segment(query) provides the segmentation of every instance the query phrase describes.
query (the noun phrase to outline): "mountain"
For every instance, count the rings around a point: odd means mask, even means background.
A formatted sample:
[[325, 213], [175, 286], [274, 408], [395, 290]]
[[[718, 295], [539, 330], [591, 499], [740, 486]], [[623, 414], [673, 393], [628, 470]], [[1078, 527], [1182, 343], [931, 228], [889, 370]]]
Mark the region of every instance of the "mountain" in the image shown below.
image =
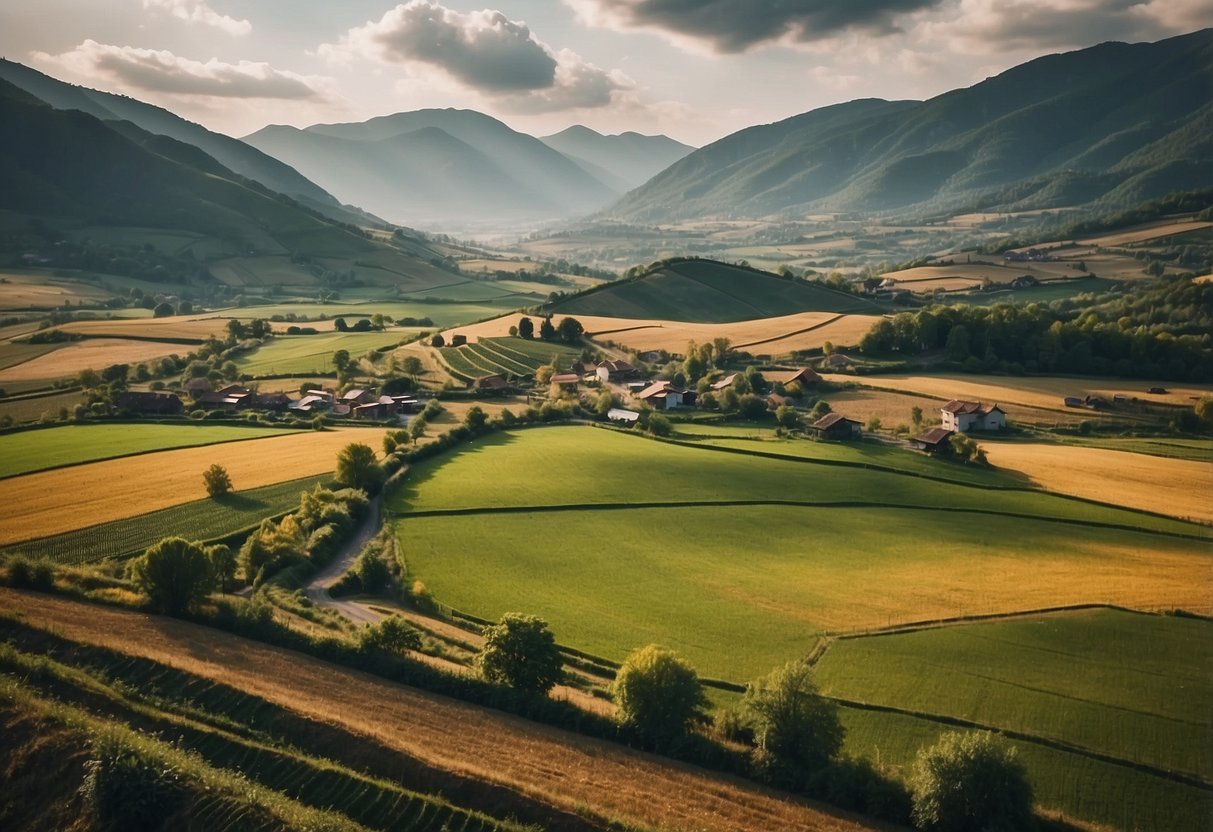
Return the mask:
[[623, 191], [639, 186], [695, 149], [663, 135], [646, 135], [630, 132], [614, 135], [604, 135], [582, 125], [574, 125], [559, 133], [541, 138], [542, 142], [576, 162], [601, 181], [622, 186]]
[[621, 194], [560, 153], [534, 137], [515, 131], [496, 119], [471, 110], [437, 109], [393, 114], [358, 123], [314, 125], [305, 129], [273, 125], [244, 137], [244, 141], [296, 167], [347, 202], [354, 202], [394, 222], [426, 225], [468, 221], [480, 223], [563, 217], [602, 209]]
[[213, 132], [163, 109], [131, 98], [68, 84], [18, 63], [0, 59], [0, 79], [5, 80], [57, 109], [81, 111], [103, 121], [126, 121], [149, 133], [165, 136], [197, 147], [231, 171], [332, 215], [342, 221], [367, 220], [354, 212], [342, 211], [340, 203], [329, 193], [291, 167], [255, 148], [231, 137]]
[[618, 202], [607, 214], [630, 221], [655, 222], [719, 215], [753, 217], [827, 211], [1015, 210], [1101, 202], [1107, 206], [1133, 204], [1171, 191], [1213, 186], [1213, 28], [1154, 43], [1111, 43], [1034, 60], [965, 89], [955, 90], [923, 102], [861, 100], [819, 109], [777, 123], [744, 129], [688, 155]]

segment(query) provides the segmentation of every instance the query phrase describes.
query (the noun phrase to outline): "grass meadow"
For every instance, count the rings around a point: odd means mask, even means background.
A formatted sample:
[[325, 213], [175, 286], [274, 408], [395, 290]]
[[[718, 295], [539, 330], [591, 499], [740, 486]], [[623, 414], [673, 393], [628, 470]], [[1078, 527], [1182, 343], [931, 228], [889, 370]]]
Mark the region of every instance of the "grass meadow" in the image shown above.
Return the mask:
[[235, 362], [242, 372], [253, 376], [264, 375], [302, 375], [334, 372], [332, 357], [336, 351], [344, 349], [355, 359], [371, 351], [396, 345], [406, 334], [389, 330], [381, 332], [355, 333], [326, 333], [317, 335], [277, 336], [266, 344], [238, 357]]
[[53, 468], [156, 451], [284, 435], [293, 431], [274, 428], [183, 423], [179, 424], [123, 424], [109, 423], [65, 426], [0, 435], [0, 478]]
[[[643, 643], [661, 642], [683, 653], [707, 676], [743, 682], [811, 650], [821, 633], [875, 628], [908, 621], [1106, 601], [1146, 607], [1211, 607], [1203, 587], [1211, 566], [1207, 542], [1163, 533], [1201, 534], [1201, 527], [1040, 494], [1011, 491], [994, 496], [987, 488], [942, 482], [880, 470], [831, 466], [660, 443], [574, 426], [492, 436], [448, 457], [422, 463], [389, 502], [408, 568], [444, 604], [487, 619], [517, 610], [547, 617], [561, 642], [617, 661]], [[992, 500], [1024, 517], [1003, 516], [988, 510]], [[752, 501], [800, 501], [804, 504], [756, 504]], [[967, 503], [973, 514], [948, 510]], [[1056, 522], [1066, 516], [1090, 525]]]
[[907, 772], [917, 748], [948, 728], [932, 717], [958, 718], [1020, 734], [1012, 739], [1029, 769], [1039, 804], [1076, 818], [1121, 828], [1204, 829], [1213, 809], [1213, 792], [1167, 776], [1170, 771], [1208, 783], [1213, 781], [1213, 683], [1207, 671], [1213, 659], [1213, 625], [1206, 620], [1153, 616], [1106, 609], [1014, 619], [834, 641], [815, 667], [818, 681], [826, 695], [903, 710], [908, 713], [883, 713], [844, 707], [848, 750]]

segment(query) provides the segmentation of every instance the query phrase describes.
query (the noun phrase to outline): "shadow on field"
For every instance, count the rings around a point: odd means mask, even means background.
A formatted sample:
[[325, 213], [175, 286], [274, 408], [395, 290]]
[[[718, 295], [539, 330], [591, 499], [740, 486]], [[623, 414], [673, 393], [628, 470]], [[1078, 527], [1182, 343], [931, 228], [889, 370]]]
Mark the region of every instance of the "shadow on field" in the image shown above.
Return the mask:
[[269, 508], [269, 503], [263, 500], [247, 496], [237, 493], [230, 492], [217, 497], [212, 498], [216, 503], [235, 510], [248, 511]]
[[[467, 443], [463, 443], [448, 451], [423, 461], [412, 467], [400, 488], [393, 493], [385, 506], [391, 512], [408, 512], [412, 507], [422, 487], [435, 476], [443, 465], [461, 456], [481, 454], [494, 447], [504, 446], [516, 442], [516, 437], [510, 431], [497, 431]], [[486, 470], [486, 475], [492, 473]]]

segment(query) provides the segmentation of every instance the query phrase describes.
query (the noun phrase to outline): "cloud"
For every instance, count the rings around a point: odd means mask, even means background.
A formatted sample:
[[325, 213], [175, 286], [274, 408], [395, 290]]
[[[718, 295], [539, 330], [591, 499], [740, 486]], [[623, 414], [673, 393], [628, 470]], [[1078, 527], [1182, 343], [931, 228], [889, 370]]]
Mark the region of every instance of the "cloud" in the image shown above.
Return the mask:
[[454, 11], [432, 0], [411, 0], [386, 12], [380, 19], [349, 30], [336, 44], [321, 44], [318, 54], [340, 64], [365, 55], [382, 63], [406, 66], [424, 65], [435, 68], [463, 86], [498, 100], [503, 106], [516, 112], [535, 113], [581, 108], [594, 108], [609, 105], [616, 91], [628, 89], [632, 83], [622, 73], [601, 69], [570, 50], [556, 51], [537, 39], [525, 22], [511, 20], [501, 12], [489, 9], [467, 12]]
[[952, 13], [923, 21], [915, 32], [920, 40], [947, 44], [953, 50], [976, 55], [992, 52], [1040, 52], [1068, 48], [1077, 48], [1109, 40], [1132, 41], [1155, 40], [1197, 29], [1213, 17], [1213, 0], [1025, 0], [959, 0]]
[[246, 35], [252, 30], [252, 24], [246, 19], [237, 19], [219, 13], [212, 9], [205, 0], [143, 0], [143, 9], [159, 9], [169, 12], [172, 16], [185, 21], [214, 27], [232, 35]]
[[784, 0], [767, 3], [750, 0], [565, 0], [586, 23], [621, 29], [648, 29], [667, 35], [679, 43], [705, 43], [719, 53], [739, 53], [767, 42], [806, 43], [826, 39], [846, 31], [861, 30], [870, 33], [885, 34], [900, 31], [894, 20], [897, 16], [937, 5], [942, 0]]
[[327, 80], [275, 69], [265, 63], [244, 61], [234, 64], [212, 59], [204, 63], [178, 56], [168, 51], [102, 44], [90, 39], [68, 52], [57, 55], [35, 52], [35, 58], [86, 77], [104, 76], [123, 86], [131, 86], [149, 91], [184, 96], [205, 96], [227, 98], [251, 98], [299, 100], [324, 98]]

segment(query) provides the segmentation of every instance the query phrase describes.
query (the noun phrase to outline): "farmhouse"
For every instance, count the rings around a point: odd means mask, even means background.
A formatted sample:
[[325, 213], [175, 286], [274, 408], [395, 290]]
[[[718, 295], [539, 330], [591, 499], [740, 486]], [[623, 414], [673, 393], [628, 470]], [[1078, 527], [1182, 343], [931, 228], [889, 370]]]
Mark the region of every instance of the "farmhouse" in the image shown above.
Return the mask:
[[731, 373], [711, 385], [711, 391], [720, 391], [732, 387], [735, 381], [740, 374], [738, 373]]
[[942, 428], [963, 432], [972, 430], [983, 431], [1000, 430], [1006, 427], [1006, 414], [997, 404], [986, 406], [978, 402], [954, 400], [947, 403], [941, 410]]
[[352, 413], [355, 419], [386, 419], [400, 413], [400, 406], [393, 397], [384, 395], [379, 397], [375, 401], [358, 404], [352, 407]]
[[832, 353], [824, 358], [822, 362], [822, 368], [834, 371], [841, 371], [854, 367], [854, 361], [843, 353]]
[[635, 396], [657, 410], [664, 410], [681, 407], [690, 404], [686, 399], [691, 394], [687, 391], [676, 388], [668, 381], [656, 381]]
[[377, 397], [368, 390], [360, 388], [355, 388], [346, 392], [341, 398], [342, 403], [355, 407], [360, 405], [377, 403]]
[[626, 361], [618, 360], [606, 360], [597, 365], [596, 372], [600, 380], [607, 382], [611, 381], [622, 382], [631, 380], [640, 376], [640, 372]]
[[941, 427], [936, 427], [919, 436], [912, 438], [911, 443], [914, 448], [933, 454], [944, 454], [951, 451], [950, 438], [956, 431]]
[[184, 406], [178, 395], [153, 392], [125, 392], [118, 395], [114, 402], [116, 409], [138, 413], [167, 414], [178, 414], [183, 411]]
[[822, 380], [820, 375], [810, 368], [804, 368], [800, 370], [767, 372], [763, 374], [765, 380], [771, 383], [776, 383], [788, 385], [796, 381], [803, 386], [815, 384]]
[[550, 379], [551, 384], [563, 386], [571, 386], [575, 387], [582, 378], [576, 373], [562, 373], [552, 375]]
[[256, 409], [279, 411], [287, 409], [292, 401], [286, 393], [260, 393], [254, 392], [250, 398], [249, 406]]
[[837, 413], [830, 413], [808, 427], [820, 438], [827, 440], [843, 440], [862, 437], [862, 427], [860, 422]]
[[288, 407], [292, 410], [303, 412], [313, 412], [326, 411], [333, 407], [331, 397], [326, 397], [322, 395], [317, 395], [315, 391], [308, 391], [308, 393], [298, 400], [292, 401]]

